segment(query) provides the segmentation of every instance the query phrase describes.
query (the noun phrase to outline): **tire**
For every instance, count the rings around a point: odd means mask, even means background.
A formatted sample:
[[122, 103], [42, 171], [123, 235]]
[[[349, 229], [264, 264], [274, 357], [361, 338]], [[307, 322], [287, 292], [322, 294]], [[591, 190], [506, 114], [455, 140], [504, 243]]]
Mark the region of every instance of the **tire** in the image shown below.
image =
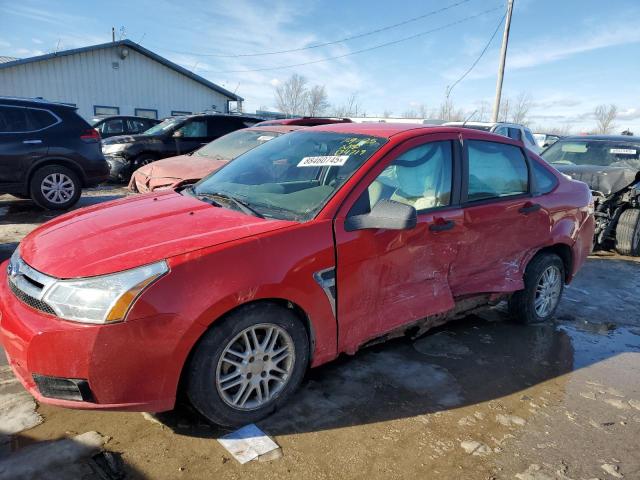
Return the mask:
[[[227, 427], [236, 427], [255, 422], [271, 414], [288, 400], [301, 383], [309, 362], [309, 341], [306, 329], [297, 316], [290, 310], [274, 304], [256, 304], [240, 308], [213, 325], [199, 341], [190, 360], [186, 377], [186, 393], [191, 403], [206, 419], [215, 424]], [[256, 343], [250, 333], [253, 328], [259, 343], [270, 344], [266, 340], [268, 330], [273, 329], [270, 339], [277, 338], [273, 349], [255, 348]], [[281, 350], [286, 345], [289, 356], [276, 352], [277, 362], [272, 362], [268, 352]], [[288, 372], [285, 376], [273, 368]], [[254, 350], [246, 349], [247, 341]], [[234, 355], [229, 349], [244, 355]], [[255, 386], [260, 390], [261, 401]], [[275, 377], [285, 379], [280, 383]], [[267, 392], [272, 396], [266, 400]], [[233, 361], [236, 365], [231, 364], [227, 360]]]
[[68, 168], [60, 165], [47, 165], [37, 170], [33, 175], [30, 182], [30, 196], [37, 205], [45, 209], [54, 210], [64, 210], [69, 208], [76, 204], [81, 195], [82, 184], [77, 174]]
[[636, 256], [640, 256], [640, 209], [635, 208], [626, 210], [620, 215], [616, 229], [616, 242], [615, 247], [617, 252], [623, 255]]
[[[525, 271], [524, 280], [525, 288], [513, 294], [508, 303], [509, 315], [514, 322], [525, 324], [535, 324], [545, 322], [552, 318], [561, 299], [564, 287], [565, 271], [562, 259], [554, 253], [542, 253], [535, 256], [529, 263]], [[548, 298], [549, 303], [544, 307], [544, 297]], [[552, 276], [557, 276], [557, 282], [552, 282]], [[541, 282], [546, 282], [548, 287], [541, 286]], [[541, 292], [538, 292], [539, 288], [545, 289]], [[542, 279], [547, 274], [546, 280]]]
[[142, 154], [135, 159], [133, 163], [133, 167], [132, 171], [134, 171], [139, 168], [143, 166], [153, 162], [157, 160], [158, 159], [154, 156], [150, 154]]

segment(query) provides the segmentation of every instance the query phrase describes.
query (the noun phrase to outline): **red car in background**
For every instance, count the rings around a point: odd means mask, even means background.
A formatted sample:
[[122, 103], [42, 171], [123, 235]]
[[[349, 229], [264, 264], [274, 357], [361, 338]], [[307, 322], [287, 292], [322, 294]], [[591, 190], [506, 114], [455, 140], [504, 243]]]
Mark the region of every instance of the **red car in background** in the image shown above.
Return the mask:
[[156, 161], [145, 165], [137, 169], [132, 175], [128, 187], [132, 192], [143, 193], [158, 190], [175, 188], [196, 182], [220, 168], [236, 157], [257, 146], [281, 135], [304, 127], [295, 125], [276, 125], [272, 126], [253, 127], [237, 130], [211, 142], [196, 151], [187, 154]]
[[72, 408], [148, 411], [171, 410], [181, 386], [194, 407], [212, 422], [233, 427], [257, 421], [282, 406], [298, 387], [308, 367], [319, 366], [343, 352], [352, 353], [373, 340], [424, 331], [468, 311], [506, 299], [512, 319], [524, 323], [545, 322], [553, 316], [566, 283], [570, 282], [591, 250], [594, 227], [591, 194], [586, 184], [565, 178], [519, 142], [503, 136], [457, 127], [354, 123], [325, 125], [283, 135], [247, 152], [194, 186], [113, 201], [68, 213], [45, 224], [27, 235], [0, 274], [0, 338], [14, 373], [38, 401]]

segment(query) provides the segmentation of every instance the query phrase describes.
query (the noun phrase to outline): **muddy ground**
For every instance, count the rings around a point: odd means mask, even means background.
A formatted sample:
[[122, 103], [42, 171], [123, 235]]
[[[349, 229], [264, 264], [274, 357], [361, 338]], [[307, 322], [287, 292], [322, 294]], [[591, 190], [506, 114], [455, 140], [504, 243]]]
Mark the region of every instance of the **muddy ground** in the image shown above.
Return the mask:
[[[10, 438], [0, 450], [0, 464], [43, 443], [93, 431], [101, 433], [105, 449], [121, 459], [128, 478], [228, 478], [232, 479], [311, 478], [423, 478], [543, 480], [640, 478], [640, 262], [610, 254], [593, 255], [565, 294], [554, 324], [526, 327], [507, 322], [500, 308], [457, 321], [415, 340], [402, 339], [367, 349], [309, 372], [298, 394], [282, 411], [258, 425], [282, 446], [282, 459], [239, 465], [214, 439], [228, 432], [207, 425], [185, 407], [152, 418], [141, 414], [73, 411], [41, 405], [36, 408], [43, 422]], [[0, 258], [6, 258], [24, 235], [51, 216], [27, 202], [0, 195]], [[0, 402], [23, 395], [22, 388], [13, 381], [0, 360]], [[80, 207], [122, 196], [125, 190], [105, 187], [86, 192]], [[99, 478], [95, 470], [85, 465], [67, 478]], [[58, 469], [49, 478], [61, 478]]]

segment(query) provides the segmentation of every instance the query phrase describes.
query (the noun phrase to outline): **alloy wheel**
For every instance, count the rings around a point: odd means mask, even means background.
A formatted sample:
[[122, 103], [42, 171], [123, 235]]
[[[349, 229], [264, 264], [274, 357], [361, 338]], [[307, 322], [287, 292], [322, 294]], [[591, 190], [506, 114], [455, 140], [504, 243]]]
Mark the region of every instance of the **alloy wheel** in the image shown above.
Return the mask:
[[286, 330], [274, 324], [258, 324], [245, 329], [228, 343], [219, 359], [216, 371], [216, 388], [224, 402], [236, 410], [252, 410], [260, 408], [277, 397], [289, 380], [293, 370], [295, 358], [295, 349], [293, 340]]
[[41, 183], [41, 191], [46, 200], [54, 204], [63, 204], [69, 201], [74, 196], [76, 187], [72, 179], [64, 173], [51, 173], [44, 178]]
[[536, 313], [539, 317], [546, 317], [554, 310], [559, 301], [562, 288], [562, 282], [560, 269], [554, 265], [550, 265], [543, 272], [539, 279], [536, 287], [534, 304]]

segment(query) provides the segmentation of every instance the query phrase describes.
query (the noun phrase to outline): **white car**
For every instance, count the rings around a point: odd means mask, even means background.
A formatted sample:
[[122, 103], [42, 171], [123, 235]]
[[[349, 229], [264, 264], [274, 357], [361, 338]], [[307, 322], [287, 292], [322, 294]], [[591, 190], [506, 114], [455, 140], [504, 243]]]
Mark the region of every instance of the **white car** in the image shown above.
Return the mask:
[[542, 150], [537, 143], [530, 129], [520, 124], [501, 122], [447, 122], [443, 125], [452, 126], [464, 126], [465, 128], [469, 128], [487, 131], [508, 137], [516, 140], [523, 141], [525, 146], [538, 155]]

